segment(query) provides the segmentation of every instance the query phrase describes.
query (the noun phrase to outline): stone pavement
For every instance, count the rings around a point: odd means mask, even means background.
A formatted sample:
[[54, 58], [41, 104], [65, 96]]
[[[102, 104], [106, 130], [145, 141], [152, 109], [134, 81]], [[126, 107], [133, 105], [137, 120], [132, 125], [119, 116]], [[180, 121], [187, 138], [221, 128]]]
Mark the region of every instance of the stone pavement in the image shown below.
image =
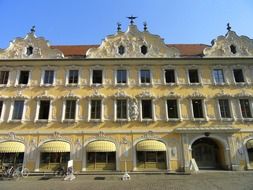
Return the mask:
[[59, 189], [64, 190], [130, 190], [253, 190], [253, 171], [238, 172], [224, 171], [219, 172], [207, 171], [196, 174], [188, 175], [176, 175], [154, 174], [130, 174], [132, 178], [130, 181], [121, 181], [121, 175], [78, 175], [74, 181], [63, 181], [63, 178], [48, 176], [44, 177], [40, 176], [32, 176], [24, 179], [14, 180], [0, 180], [0, 190], [44, 190], [55, 190]]

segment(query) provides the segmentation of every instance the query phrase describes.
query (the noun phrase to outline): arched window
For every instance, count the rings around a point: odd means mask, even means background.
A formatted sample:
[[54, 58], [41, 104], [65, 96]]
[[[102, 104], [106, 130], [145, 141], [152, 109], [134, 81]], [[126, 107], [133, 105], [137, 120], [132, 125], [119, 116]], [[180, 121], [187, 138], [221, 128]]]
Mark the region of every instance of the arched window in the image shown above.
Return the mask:
[[236, 46], [232, 45], [230, 47], [231, 52], [234, 54], [236, 54]]
[[118, 48], [118, 52], [121, 56], [122, 55], [125, 53], [125, 47], [122, 45], [121, 44]]
[[27, 56], [29, 56], [33, 54], [33, 48], [34, 47], [30, 46], [28, 47], [27, 48], [27, 53], [26, 51]]
[[141, 45], [141, 52], [143, 55], [147, 54], [147, 46], [143, 45], [142, 47]]

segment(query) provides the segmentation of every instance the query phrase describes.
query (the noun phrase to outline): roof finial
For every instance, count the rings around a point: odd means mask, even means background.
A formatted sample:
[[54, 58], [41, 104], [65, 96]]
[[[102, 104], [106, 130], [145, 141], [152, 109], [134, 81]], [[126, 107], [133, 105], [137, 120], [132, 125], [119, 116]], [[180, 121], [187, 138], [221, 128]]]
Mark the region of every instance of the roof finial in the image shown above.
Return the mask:
[[120, 32], [121, 30], [121, 23], [117, 22], [117, 31]]
[[31, 31], [30, 29], [31, 33], [33, 33], [35, 32], [35, 26], [32, 26]]
[[130, 24], [133, 25], [134, 23], [134, 19], [138, 18], [131, 15], [131, 16], [126, 18], [130, 19]]
[[143, 23], [144, 27], [144, 31], [147, 31], [148, 27], [147, 29], [147, 22], [145, 22]]
[[230, 23], [227, 23], [227, 30], [230, 31], [231, 31], [231, 28]]

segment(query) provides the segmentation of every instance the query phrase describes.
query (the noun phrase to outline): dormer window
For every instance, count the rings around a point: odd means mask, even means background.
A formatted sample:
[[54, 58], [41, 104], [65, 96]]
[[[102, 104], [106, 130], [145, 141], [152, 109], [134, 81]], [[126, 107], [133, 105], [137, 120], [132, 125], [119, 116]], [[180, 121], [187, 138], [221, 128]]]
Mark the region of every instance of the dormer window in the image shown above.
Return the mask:
[[236, 54], [236, 46], [232, 45], [230, 47], [230, 51], [234, 54]]
[[122, 55], [125, 53], [125, 47], [122, 45], [121, 44], [118, 48], [118, 52], [121, 56]]
[[27, 56], [29, 56], [33, 54], [33, 48], [34, 47], [30, 46], [28, 47], [27, 48], [27, 53], [26, 51]]
[[147, 54], [147, 46], [143, 45], [142, 47], [141, 45], [141, 52], [143, 55]]

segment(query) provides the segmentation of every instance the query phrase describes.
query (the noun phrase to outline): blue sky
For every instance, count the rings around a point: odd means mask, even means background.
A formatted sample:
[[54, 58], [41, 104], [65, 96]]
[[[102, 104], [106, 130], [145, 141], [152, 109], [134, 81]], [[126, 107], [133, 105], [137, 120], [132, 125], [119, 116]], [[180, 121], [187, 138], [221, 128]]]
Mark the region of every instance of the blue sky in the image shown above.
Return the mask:
[[131, 15], [138, 16], [136, 23], [141, 31], [145, 20], [148, 24], [148, 28], [151, 33], [157, 34], [164, 38], [166, 43], [202, 43], [209, 44], [212, 39], [219, 35], [224, 35], [226, 32], [226, 23], [230, 22], [233, 30], [240, 35], [246, 35], [253, 39], [253, 0], [156, 0], [70, 0], [0, 0], [0, 14], [1, 18], [0, 27], [0, 48], [6, 48], [11, 40], [19, 36], [23, 37], [30, 29], [32, 25], [36, 25], [36, 32], [37, 36], [42, 36], [49, 40], [50, 44], [56, 45], [99, 44], [106, 35], [115, 33], [116, 29], [116, 23], [121, 22], [124, 31], [129, 23], [126, 17]]

